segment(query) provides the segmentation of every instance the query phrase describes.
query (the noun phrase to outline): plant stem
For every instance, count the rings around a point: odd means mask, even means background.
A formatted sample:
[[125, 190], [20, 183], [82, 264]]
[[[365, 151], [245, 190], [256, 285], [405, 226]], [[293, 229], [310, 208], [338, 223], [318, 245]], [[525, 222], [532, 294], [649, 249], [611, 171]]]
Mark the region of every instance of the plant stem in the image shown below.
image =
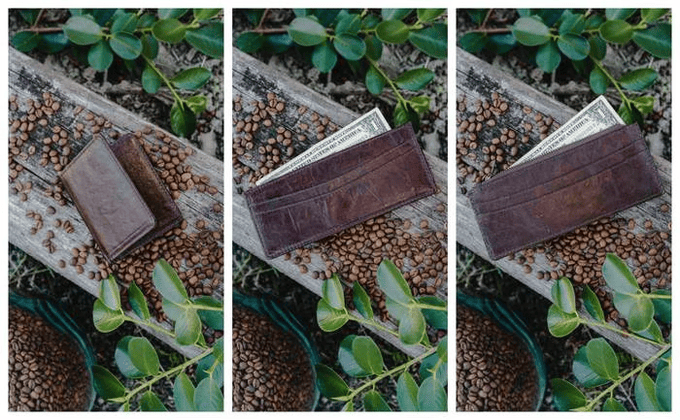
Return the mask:
[[139, 325], [145, 326], [152, 329], [157, 332], [160, 332], [173, 338], [177, 337], [175, 333], [167, 330], [162, 327], [155, 324], [154, 323], [137, 318], [131, 317], [127, 315], [124, 315], [124, 319]]
[[616, 332], [621, 335], [634, 335], [635, 338], [653, 345], [660, 346], [665, 344], [665, 343], [654, 341], [638, 335], [636, 334], [623, 331], [606, 323], [602, 322], [594, 322], [581, 318], [581, 323], [589, 326], [600, 327], [611, 331]]
[[173, 87], [169, 79], [157, 68], [152, 60], [142, 55], [145, 61], [159, 76], [168, 87], [176, 101], [181, 104], [183, 104], [183, 101], [181, 97]]
[[367, 59], [372, 67], [376, 69], [381, 76], [385, 79], [395, 94], [397, 98], [398, 102], [402, 103], [405, 108], [407, 102], [405, 98], [401, 94], [398, 88], [385, 72], [381, 69], [377, 62], [370, 58], [371, 57], [366, 56]]
[[440, 311], [446, 312], [448, 307], [444, 306], [440, 306], [425, 304], [418, 302], [417, 302], [412, 306], [421, 309], [426, 309]]
[[198, 310], [213, 311], [222, 311], [225, 309], [222, 307], [216, 307], [201, 305], [196, 304], [192, 302], [191, 305], [191, 307]]
[[364, 325], [368, 325], [373, 327], [384, 332], [386, 332], [399, 338], [398, 332], [392, 330], [380, 324], [372, 319], [367, 319], [362, 317], [358, 317], [348, 312], [348, 320], [352, 320]]
[[625, 94], [621, 88], [618, 82], [606, 69], [599, 60], [597, 60], [591, 57], [591, 59], [593, 62], [603, 73], [610, 81], [618, 92], [620, 96], [626, 107], [630, 107], [630, 101]]
[[668, 299], [668, 300], [672, 299], [672, 296], [670, 295], [665, 295], [648, 293], [646, 296], [653, 299]]

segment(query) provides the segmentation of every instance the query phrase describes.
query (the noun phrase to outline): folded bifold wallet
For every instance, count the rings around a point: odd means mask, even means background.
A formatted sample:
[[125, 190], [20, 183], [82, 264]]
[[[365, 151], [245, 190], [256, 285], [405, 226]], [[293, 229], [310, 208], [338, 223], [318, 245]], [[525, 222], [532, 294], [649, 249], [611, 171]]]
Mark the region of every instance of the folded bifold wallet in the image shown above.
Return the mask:
[[436, 188], [432, 174], [409, 123], [400, 127], [328, 156], [247, 191], [245, 197], [260, 239], [267, 257], [273, 258], [291, 250], [321, 239], [410, 202], [435, 193]]
[[182, 219], [178, 207], [156, 173], [146, 154], [137, 141], [130, 133], [121, 137], [111, 146], [103, 139], [97, 136], [88, 144], [64, 170], [60, 175], [62, 181], [102, 253], [110, 262], [159, 237], [179, 224]]
[[498, 259], [510, 253], [566, 233], [601, 217], [607, 216], [647, 200], [663, 192], [657, 171], [643, 137], [637, 125], [618, 125], [509, 169], [478, 185], [470, 191], [469, 198], [491, 259]]

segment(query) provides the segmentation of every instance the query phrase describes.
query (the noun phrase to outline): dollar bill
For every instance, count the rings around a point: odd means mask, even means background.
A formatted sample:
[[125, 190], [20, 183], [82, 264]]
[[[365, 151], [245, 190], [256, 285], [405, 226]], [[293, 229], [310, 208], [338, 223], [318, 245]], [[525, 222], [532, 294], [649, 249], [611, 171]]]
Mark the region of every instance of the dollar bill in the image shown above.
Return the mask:
[[513, 164], [513, 166], [530, 160], [564, 146], [581, 140], [590, 135], [604, 130], [618, 124], [625, 124], [604, 96], [599, 96], [576, 115], [563, 125], [557, 130], [538, 144]]
[[374, 109], [360, 117], [342, 129], [334, 133], [322, 141], [312, 146], [300, 155], [266, 175], [256, 182], [256, 185], [260, 185], [311, 163], [331, 154], [344, 149], [390, 130], [389, 125], [378, 108]]

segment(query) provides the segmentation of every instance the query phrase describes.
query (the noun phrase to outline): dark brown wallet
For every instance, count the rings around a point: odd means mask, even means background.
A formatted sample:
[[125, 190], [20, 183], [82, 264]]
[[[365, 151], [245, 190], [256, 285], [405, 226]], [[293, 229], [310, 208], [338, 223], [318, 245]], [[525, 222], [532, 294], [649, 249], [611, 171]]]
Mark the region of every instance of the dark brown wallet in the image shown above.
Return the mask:
[[103, 255], [111, 262], [138, 247], [161, 235], [181, 222], [181, 215], [175, 203], [165, 187], [161, 182], [146, 155], [132, 135], [124, 135], [111, 148], [101, 137], [95, 137], [64, 170], [60, 175], [62, 181]]
[[510, 253], [563, 234], [597, 219], [630, 207], [662, 193], [662, 188], [653, 160], [637, 125], [618, 125], [509, 169], [470, 190], [469, 198], [489, 254], [495, 260]]
[[245, 192], [246, 200], [267, 257], [272, 258], [299, 247], [326, 237], [407, 203], [435, 193], [436, 188], [434, 179], [410, 124], [400, 127], [328, 156]]

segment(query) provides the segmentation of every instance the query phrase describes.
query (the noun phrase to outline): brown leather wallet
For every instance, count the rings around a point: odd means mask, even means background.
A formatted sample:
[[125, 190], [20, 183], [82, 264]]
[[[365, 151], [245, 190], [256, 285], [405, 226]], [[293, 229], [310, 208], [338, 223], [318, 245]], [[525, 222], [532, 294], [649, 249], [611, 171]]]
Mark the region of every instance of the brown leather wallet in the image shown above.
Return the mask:
[[266, 256], [272, 258], [299, 247], [321, 239], [405, 204], [435, 193], [436, 188], [434, 179], [410, 124], [402, 126], [326, 157], [245, 192], [246, 199]]
[[469, 198], [489, 254], [495, 260], [510, 253], [563, 234], [602, 217], [610, 215], [661, 194], [663, 190], [653, 160], [637, 125], [617, 125], [573, 144], [565, 146], [535, 159], [511, 168], [480, 184], [470, 191]]
[[100, 137], [95, 137], [61, 173], [60, 177], [94, 239], [105, 257], [111, 261], [123, 256], [134, 249], [163, 234], [181, 221], [181, 216], [176, 205], [156, 174], [150, 162], [141, 147], [130, 134], [120, 138], [112, 148]]

